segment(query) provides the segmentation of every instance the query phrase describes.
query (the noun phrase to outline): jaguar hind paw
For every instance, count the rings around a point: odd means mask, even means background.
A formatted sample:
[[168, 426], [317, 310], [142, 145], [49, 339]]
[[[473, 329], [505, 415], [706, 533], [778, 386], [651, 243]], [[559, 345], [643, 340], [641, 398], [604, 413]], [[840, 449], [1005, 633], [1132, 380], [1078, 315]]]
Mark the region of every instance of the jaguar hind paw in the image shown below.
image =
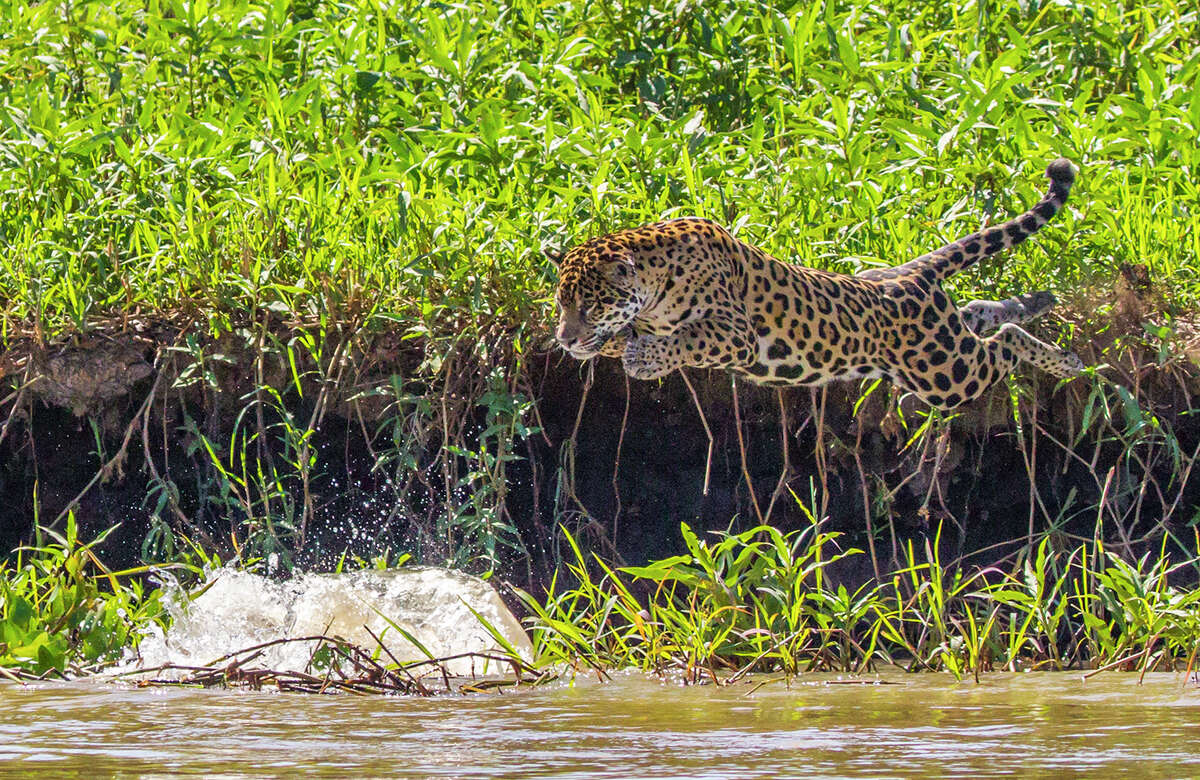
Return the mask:
[[1038, 291], [1020, 295], [1015, 298], [1025, 310], [1024, 319], [1032, 319], [1048, 312], [1057, 304], [1057, 299], [1050, 291]]
[[1086, 367], [1081, 358], [1073, 352], [1068, 350], [1062, 350], [1059, 365], [1049, 371], [1053, 374], [1062, 378], [1068, 378], [1077, 376], [1083, 373]]

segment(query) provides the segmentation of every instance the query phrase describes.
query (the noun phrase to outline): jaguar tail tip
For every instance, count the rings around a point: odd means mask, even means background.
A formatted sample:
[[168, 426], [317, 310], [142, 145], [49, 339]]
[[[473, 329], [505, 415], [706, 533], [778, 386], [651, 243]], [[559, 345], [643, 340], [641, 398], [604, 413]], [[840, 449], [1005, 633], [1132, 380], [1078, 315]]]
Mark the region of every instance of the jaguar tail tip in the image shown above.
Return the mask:
[[1046, 170], [1047, 177], [1056, 185], [1058, 185], [1065, 189], [1069, 190], [1075, 179], [1075, 170], [1071, 162], [1065, 158], [1059, 158], [1050, 163]]

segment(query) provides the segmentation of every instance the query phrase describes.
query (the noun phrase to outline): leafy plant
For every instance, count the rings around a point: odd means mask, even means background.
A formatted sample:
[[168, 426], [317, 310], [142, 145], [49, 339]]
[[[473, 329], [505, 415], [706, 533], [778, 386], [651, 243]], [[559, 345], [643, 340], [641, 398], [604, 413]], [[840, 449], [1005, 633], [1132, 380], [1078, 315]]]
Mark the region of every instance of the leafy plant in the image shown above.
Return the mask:
[[[1166, 575], [1185, 565], [1195, 571], [1200, 559], [1177, 565], [1130, 563], [1112, 554], [1079, 547], [1065, 555], [1055, 552], [1048, 536], [1030, 549], [1012, 573], [992, 568], [972, 572], [942, 564], [937, 537], [926, 544], [922, 561], [910, 545], [907, 566], [887, 583], [869, 582], [854, 590], [828, 581], [827, 566], [862, 552], [853, 549], [827, 554], [837, 535], [821, 533], [816, 524], [788, 535], [766, 526], [721, 535], [711, 544], [682, 529], [689, 553], [615, 571], [595, 556], [588, 561], [568, 533], [575, 560], [566, 569], [577, 585], [560, 591], [556, 580], [545, 602], [520, 594], [530, 613], [537, 661], [542, 665], [581, 664], [599, 670], [631, 666], [661, 673], [677, 670], [686, 682], [735, 680], [751, 672], [822, 670], [863, 671], [879, 661], [975, 678], [992, 669], [1065, 669], [1072, 663], [1098, 670], [1118, 667], [1143, 671], [1194, 663], [1200, 642], [1200, 589], [1180, 590], [1167, 584]], [[635, 595], [641, 582], [654, 586], [642, 599]]]
[[33, 675], [79, 673], [119, 659], [127, 647], [136, 646], [141, 631], [152, 622], [166, 623], [158, 589], [147, 591], [141, 580], [133, 576], [150, 572], [150, 566], [115, 572], [106, 568], [93, 551], [112, 532], [112, 527], [88, 543], [79, 541], [74, 515], [68, 515], [63, 534], [44, 527], [39, 532], [49, 539], [34, 546], [20, 548], [12, 561], [0, 561], [0, 672], [25, 672]]

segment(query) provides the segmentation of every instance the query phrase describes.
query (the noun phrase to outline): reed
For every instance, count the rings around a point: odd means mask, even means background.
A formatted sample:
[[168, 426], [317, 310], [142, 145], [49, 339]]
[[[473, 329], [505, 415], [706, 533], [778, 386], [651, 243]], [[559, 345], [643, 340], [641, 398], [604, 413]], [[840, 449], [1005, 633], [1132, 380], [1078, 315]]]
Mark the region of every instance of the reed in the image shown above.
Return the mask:
[[[514, 682], [542, 683], [569, 670], [606, 676], [613, 670], [633, 668], [694, 683], [730, 684], [750, 674], [795, 675], [810, 671], [869, 672], [884, 666], [949, 673], [959, 678], [1000, 670], [1082, 670], [1088, 676], [1103, 671], [1193, 670], [1200, 645], [1200, 589], [1172, 586], [1170, 578], [1185, 569], [1193, 583], [1200, 570], [1200, 554], [1172, 563], [1165, 551], [1155, 560], [1126, 561], [1098, 542], [1058, 550], [1049, 534], [1023, 552], [1013, 569], [973, 569], [942, 563], [936, 542], [907, 549], [907, 565], [885, 581], [869, 581], [853, 590], [831, 576], [831, 568], [864, 552], [840, 546], [839, 534], [823, 532], [815, 519], [807, 527], [786, 534], [768, 525], [702, 539], [683, 525], [687, 552], [637, 567], [612, 567], [595, 554], [586, 554], [564, 529], [573, 556], [542, 597], [519, 591], [533, 640], [534, 658], [526, 659], [510, 646], [487, 657], [515, 670]], [[80, 543], [72, 517], [64, 535], [18, 553], [14, 563], [0, 566], [0, 675], [13, 679], [78, 676], [98, 671], [118, 659], [155, 625], [164, 630], [169, 623], [162, 588], [148, 589], [140, 578], [152, 567], [112, 572], [91, 551], [103, 538]], [[338, 678], [357, 691], [360, 680], [387, 679], [375, 692], [431, 693], [412, 679], [413, 664], [398, 664], [334, 638], [327, 638], [326, 663], [349, 664], [354, 673]], [[223, 658], [176, 684], [270, 686], [297, 691], [328, 692], [330, 678], [302, 678], [249, 665], [257, 648], [244, 649], [235, 671]], [[196, 565], [175, 564], [185, 578], [203, 571]], [[420, 661], [436, 671], [445, 659]], [[152, 682], [159, 669], [138, 674]]]
[[614, 569], [594, 555], [586, 559], [577, 546], [568, 572], [575, 582], [540, 599], [525, 593], [538, 664], [602, 670], [630, 667], [676, 676], [687, 682], [729, 683], [751, 673], [795, 674], [804, 671], [866, 672], [891, 664], [906, 669], [948, 672], [959, 678], [1000, 670], [1121, 670], [1136, 671], [1192, 669], [1200, 643], [1200, 589], [1173, 587], [1167, 577], [1187, 568], [1193, 583], [1200, 564], [1200, 554], [1172, 564], [1165, 553], [1156, 560], [1125, 561], [1098, 542], [1058, 550], [1049, 535], [1025, 550], [1011, 571], [992, 567], [975, 570], [942, 563], [936, 542], [907, 549], [907, 566], [884, 581], [870, 581], [854, 591], [831, 581], [825, 569], [863, 551], [839, 548], [838, 534], [822, 533], [817, 522], [786, 535], [768, 525], [703, 541], [683, 527], [688, 552], [643, 566]]
[[[0, 560], [0, 674], [8, 678], [77, 675], [96, 671], [119, 659], [127, 648], [134, 647], [151, 624], [165, 625], [168, 618], [161, 601], [162, 590], [148, 587], [138, 575], [148, 574], [153, 567], [145, 566], [114, 572], [104, 565], [94, 552], [113, 528], [86, 543], [78, 538], [74, 516], [69, 516], [62, 534], [42, 527], [37, 545], [18, 549], [10, 560]], [[188, 569], [187, 564], [177, 563], [166, 568]]]

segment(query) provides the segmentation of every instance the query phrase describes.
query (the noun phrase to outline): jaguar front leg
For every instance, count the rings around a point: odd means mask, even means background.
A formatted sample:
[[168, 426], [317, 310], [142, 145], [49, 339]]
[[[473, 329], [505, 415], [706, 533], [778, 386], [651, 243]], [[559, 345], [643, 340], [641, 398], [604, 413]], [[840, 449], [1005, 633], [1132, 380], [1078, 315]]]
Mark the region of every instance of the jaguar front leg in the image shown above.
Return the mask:
[[680, 367], [721, 368], [738, 368], [750, 365], [754, 359], [748, 326], [734, 318], [719, 318], [711, 317], [684, 324], [669, 334], [640, 334], [628, 340], [622, 359], [624, 369], [630, 377], [646, 380], [663, 377]]

